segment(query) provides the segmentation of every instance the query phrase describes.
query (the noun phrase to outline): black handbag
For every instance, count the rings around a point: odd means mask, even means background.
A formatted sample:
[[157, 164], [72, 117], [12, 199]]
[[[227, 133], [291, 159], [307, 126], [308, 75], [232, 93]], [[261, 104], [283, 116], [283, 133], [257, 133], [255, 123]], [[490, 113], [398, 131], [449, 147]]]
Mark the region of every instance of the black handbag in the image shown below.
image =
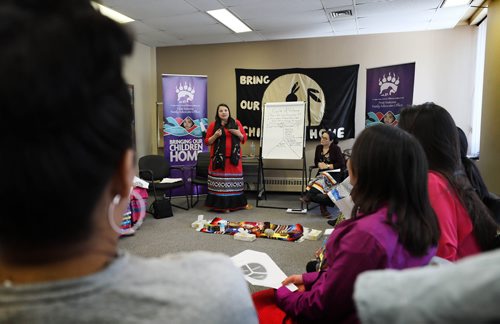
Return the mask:
[[159, 200], [155, 200], [153, 203], [153, 216], [155, 219], [159, 219], [163, 218], [172, 217], [173, 215], [171, 203], [169, 199], [161, 199]]

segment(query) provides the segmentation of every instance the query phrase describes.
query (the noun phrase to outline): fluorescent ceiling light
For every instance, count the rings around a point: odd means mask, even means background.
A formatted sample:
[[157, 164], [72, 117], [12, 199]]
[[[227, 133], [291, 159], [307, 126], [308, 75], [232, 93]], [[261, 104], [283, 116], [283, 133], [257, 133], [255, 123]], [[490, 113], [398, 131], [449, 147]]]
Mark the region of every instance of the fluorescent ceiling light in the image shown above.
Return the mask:
[[118, 12], [114, 10], [100, 4], [96, 3], [92, 1], [91, 4], [92, 2], [93, 7], [101, 13], [101, 14], [106, 16], [114, 20], [119, 23], [126, 23], [134, 21], [135, 20]]
[[236, 33], [240, 33], [252, 31], [251, 29], [235, 16], [231, 12], [226, 9], [220, 9], [216, 10], [211, 10], [206, 12], [230, 29]]
[[472, 0], [444, 0], [444, 1], [441, 7], [443, 8], [450, 7], [460, 6], [465, 5], [469, 5], [471, 1]]

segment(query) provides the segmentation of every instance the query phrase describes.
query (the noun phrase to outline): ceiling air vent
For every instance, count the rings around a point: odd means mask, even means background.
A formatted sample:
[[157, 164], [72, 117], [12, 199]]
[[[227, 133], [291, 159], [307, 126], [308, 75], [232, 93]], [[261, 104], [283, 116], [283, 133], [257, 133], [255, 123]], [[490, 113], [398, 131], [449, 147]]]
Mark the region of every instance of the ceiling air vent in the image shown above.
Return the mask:
[[340, 18], [351, 17], [353, 14], [351, 9], [346, 9], [348, 10], [342, 10], [334, 11], [330, 12], [330, 14], [333, 19]]

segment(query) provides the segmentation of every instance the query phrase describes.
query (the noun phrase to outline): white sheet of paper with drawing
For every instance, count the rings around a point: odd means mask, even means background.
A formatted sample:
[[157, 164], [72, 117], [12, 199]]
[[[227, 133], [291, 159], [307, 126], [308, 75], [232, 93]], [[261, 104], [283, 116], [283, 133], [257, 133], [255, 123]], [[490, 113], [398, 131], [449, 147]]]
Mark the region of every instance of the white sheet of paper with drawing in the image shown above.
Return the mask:
[[[252, 250], [245, 250], [231, 258], [234, 264], [241, 269], [247, 281], [254, 285], [268, 287], [277, 289], [282, 286], [281, 282], [288, 277], [285, 274], [267, 254], [265, 253]], [[286, 286], [291, 292], [297, 290], [297, 288], [293, 283]]]

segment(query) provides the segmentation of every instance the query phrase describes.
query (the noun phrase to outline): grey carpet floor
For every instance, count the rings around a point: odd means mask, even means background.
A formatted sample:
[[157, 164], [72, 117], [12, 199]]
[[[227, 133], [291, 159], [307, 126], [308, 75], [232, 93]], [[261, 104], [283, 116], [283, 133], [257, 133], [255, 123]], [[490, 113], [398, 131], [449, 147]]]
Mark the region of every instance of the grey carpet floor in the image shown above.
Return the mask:
[[[127, 250], [133, 254], [145, 257], [156, 257], [171, 253], [185, 252], [199, 250], [218, 252], [232, 256], [249, 249], [267, 253], [283, 271], [286, 275], [299, 274], [305, 272], [306, 263], [314, 258], [314, 252], [321, 246], [325, 235], [316, 241], [291, 242], [259, 238], [252, 242], [239, 241], [228, 235], [220, 235], [201, 233], [191, 228], [191, 224], [197, 219], [198, 215], [204, 215], [205, 219], [210, 220], [216, 217], [221, 217], [230, 221], [267, 221], [277, 224], [294, 224], [299, 223], [306, 227], [322, 230], [330, 227], [320, 213], [319, 208], [310, 209], [307, 214], [296, 214], [288, 213], [283, 209], [266, 208], [256, 207], [255, 194], [247, 193], [248, 201], [254, 208], [250, 210], [242, 210], [229, 213], [218, 213], [207, 210], [204, 206], [204, 197], [200, 197], [200, 202], [193, 208], [186, 211], [173, 206], [174, 217], [159, 219], [155, 219], [148, 213], [140, 229], [132, 236], [122, 238], [119, 243], [120, 248]], [[259, 200], [259, 205], [293, 208], [300, 208], [299, 194], [285, 194], [269, 193], [266, 200]], [[185, 199], [174, 198], [174, 204], [186, 204]], [[250, 285], [250, 291], [257, 291], [264, 288]]]

